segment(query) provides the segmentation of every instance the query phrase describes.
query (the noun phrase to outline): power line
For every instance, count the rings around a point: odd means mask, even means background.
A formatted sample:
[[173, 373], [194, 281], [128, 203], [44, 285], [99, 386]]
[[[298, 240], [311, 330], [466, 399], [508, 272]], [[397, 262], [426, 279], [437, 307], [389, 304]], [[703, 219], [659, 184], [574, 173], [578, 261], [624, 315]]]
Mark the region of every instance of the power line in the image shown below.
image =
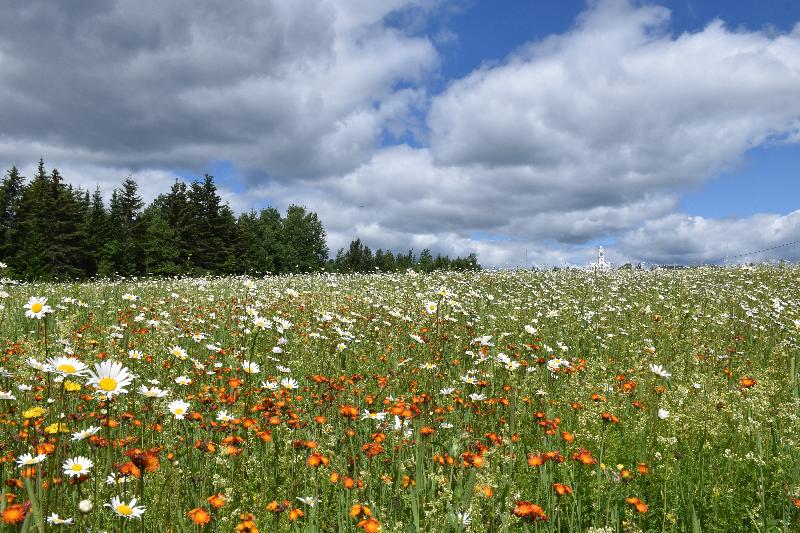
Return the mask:
[[797, 241], [793, 241], [770, 247], [744, 253], [738, 254], [731, 256], [726, 256], [725, 262], [738, 258], [743, 257], [754, 255], [765, 252], [771, 251], [777, 249], [796, 245], [800, 244], [800, 240], [795, 240]]

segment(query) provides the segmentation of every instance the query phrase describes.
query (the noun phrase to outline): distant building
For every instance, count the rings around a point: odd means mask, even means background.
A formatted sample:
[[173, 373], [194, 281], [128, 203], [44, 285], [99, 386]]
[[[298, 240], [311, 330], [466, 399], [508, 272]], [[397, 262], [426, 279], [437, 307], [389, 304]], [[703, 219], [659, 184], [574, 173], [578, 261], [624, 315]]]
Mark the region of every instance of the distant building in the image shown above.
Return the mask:
[[590, 264], [587, 269], [597, 272], [603, 272], [610, 271], [612, 267], [611, 263], [607, 262], [605, 258], [605, 252], [603, 246], [601, 245], [598, 250], [598, 254], [596, 263]]

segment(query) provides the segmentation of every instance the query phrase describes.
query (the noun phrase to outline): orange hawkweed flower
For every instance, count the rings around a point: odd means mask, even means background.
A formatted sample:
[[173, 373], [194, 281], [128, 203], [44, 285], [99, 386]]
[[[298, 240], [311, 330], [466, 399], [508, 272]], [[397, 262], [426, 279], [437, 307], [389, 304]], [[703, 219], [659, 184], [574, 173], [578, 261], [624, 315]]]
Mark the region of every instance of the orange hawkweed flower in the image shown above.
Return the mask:
[[216, 509], [219, 509], [225, 505], [226, 501], [222, 495], [223, 494], [215, 494], [210, 496], [207, 500], [210, 505]]
[[606, 422], [615, 423], [619, 423], [620, 419], [616, 416], [609, 412], [604, 412], [602, 413], [601, 414], [601, 418]]
[[545, 464], [545, 460], [544, 456], [540, 453], [534, 454], [530, 453], [528, 457], [527, 464], [532, 467], [536, 467], [541, 466]]
[[157, 454], [157, 450], [149, 450], [145, 451], [137, 448], [126, 451], [125, 455], [130, 458], [132, 463], [139, 469], [151, 473], [156, 472], [160, 466], [160, 462]]
[[187, 515], [193, 523], [199, 526], [203, 526], [211, 522], [211, 516], [209, 512], [203, 508], [198, 507], [188, 511]]
[[562, 432], [561, 435], [563, 440], [568, 443], [573, 443], [575, 439], [574, 435], [572, 433], [566, 432]]
[[280, 503], [274, 500], [272, 502], [268, 503], [266, 507], [267, 511], [272, 512], [270, 513], [278, 514], [284, 511], [289, 508], [291, 504], [288, 500], [284, 500]]
[[381, 525], [376, 519], [372, 518], [367, 518], [358, 522], [357, 527], [362, 528], [367, 533], [378, 533], [381, 529]]
[[29, 504], [21, 505], [23, 504], [14, 504], [7, 507], [3, 510], [1, 519], [4, 524], [17, 524], [23, 522], [29, 509]]
[[370, 442], [372, 443], [367, 443], [362, 446], [362, 452], [366, 454], [367, 456], [371, 458], [376, 456], [383, 452], [384, 448], [380, 444], [376, 442]]
[[141, 478], [141, 470], [131, 461], [129, 461], [119, 466], [118, 470], [120, 475], [125, 476], [132, 476], [136, 478]]
[[304, 514], [303, 510], [298, 508], [293, 508], [289, 513], [289, 520], [292, 521], [296, 521], [300, 518], [304, 516]]
[[464, 468], [469, 467], [482, 468], [485, 464], [485, 459], [479, 454], [474, 453], [470, 452], [465, 452], [462, 454], [463, 464]]
[[208, 442], [197, 440], [194, 445], [195, 448], [204, 452], [213, 453], [216, 451], [216, 445], [212, 442], [208, 441]]
[[554, 490], [558, 496], [571, 495], [573, 492], [570, 486], [560, 483], [554, 483], [553, 486]]
[[650, 472], [650, 468], [647, 464], [643, 463], [639, 463], [637, 467], [637, 471], [638, 471], [640, 475], [645, 475], [649, 473]]
[[362, 515], [365, 517], [371, 517], [372, 513], [369, 507], [359, 504], [354, 504], [351, 508], [349, 512], [350, 516], [354, 518], [360, 516], [358, 515]]
[[51, 453], [55, 450], [55, 446], [51, 443], [41, 443], [36, 446], [36, 454], [42, 454], [46, 455]]
[[564, 462], [564, 458], [558, 450], [553, 450], [545, 453], [544, 456], [545, 459], [555, 462], [560, 463]]
[[483, 485], [477, 489], [483, 496], [483, 497], [487, 499], [492, 498], [494, 494], [494, 490], [491, 486], [487, 485]]
[[637, 512], [644, 514], [648, 511], [648, 507], [642, 500], [637, 497], [628, 497], [625, 501], [629, 504], [636, 508]]
[[341, 416], [354, 420], [358, 418], [359, 413], [358, 409], [354, 406], [350, 405], [341, 405], [339, 408], [339, 412]]
[[515, 516], [522, 518], [530, 522], [543, 521], [547, 520], [547, 517], [544, 511], [540, 506], [528, 501], [517, 501], [515, 507], [512, 512]]
[[307, 458], [307, 465], [312, 468], [317, 468], [321, 465], [327, 466], [329, 463], [329, 459], [319, 452], [314, 452]]
[[756, 380], [750, 377], [744, 377], [740, 379], [740, 388], [743, 389], [747, 389], [752, 387], [756, 385], [757, 384]]
[[581, 448], [579, 451], [572, 454], [572, 459], [584, 465], [592, 465], [597, 463], [597, 461], [590, 452], [586, 450]]

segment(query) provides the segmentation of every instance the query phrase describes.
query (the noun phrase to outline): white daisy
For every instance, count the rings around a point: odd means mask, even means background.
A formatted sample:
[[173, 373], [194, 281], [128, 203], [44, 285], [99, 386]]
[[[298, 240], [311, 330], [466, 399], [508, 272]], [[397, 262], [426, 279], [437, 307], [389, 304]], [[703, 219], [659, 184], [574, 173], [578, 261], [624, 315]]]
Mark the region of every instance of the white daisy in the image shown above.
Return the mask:
[[185, 416], [188, 411], [190, 404], [182, 400], [174, 400], [167, 405], [168, 409], [175, 417], [175, 419], [182, 420]]
[[128, 392], [126, 387], [132, 383], [133, 378], [128, 369], [124, 367], [121, 363], [110, 361], [105, 361], [94, 365], [94, 372], [89, 371], [90, 378], [86, 384], [94, 386], [99, 394], [108, 398], [112, 397], [116, 395]]
[[138, 393], [148, 398], [161, 398], [166, 397], [169, 393], [168, 391], [164, 390], [154, 387], [149, 388], [145, 385], [141, 385], [138, 390]]
[[42, 363], [37, 360], [33, 358], [27, 358], [27, 364], [36, 370], [47, 372], [51, 372], [53, 370], [51, 366], [45, 363]]
[[87, 365], [74, 357], [62, 357], [50, 358], [47, 363], [51, 370], [65, 376], [77, 376], [85, 374], [88, 370]]
[[52, 313], [52, 309], [47, 303], [47, 298], [43, 297], [38, 297], [32, 296], [24, 307], [25, 311], [25, 316], [29, 318], [40, 319], [44, 318], [47, 313]]
[[386, 416], [386, 412], [379, 412], [373, 413], [368, 410], [364, 410], [361, 417], [362, 420], [370, 420], [383, 421]]
[[71, 439], [73, 441], [79, 441], [90, 437], [100, 431], [101, 428], [97, 426], [93, 426], [78, 432], [73, 433]]
[[262, 381], [261, 383], [261, 387], [265, 389], [273, 391], [278, 390], [278, 383], [273, 381]]
[[181, 347], [176, 345], [177, 346], [173, 346], [169, 349], [172, 356], [182, 360], [188, 359], [188, 354], [186, 350]]
[[145, 511], [145, 507], [137, 507], [136, 504], [138, 500], [134, 498], [127, 504], [121, 501], [118, 496], [114, 496], [110, 502], [103, 504], [107, 507], [109, 507], [120, 517], [128, 519], [140, 518]]
[[47, 455], [45, 454], [39, 454], [35, 456], [29, 453], [27, 453], [20, 456], [15, 460], [17, 464], [22, 467], [27, 466], [31, 466], [40, 463], [46, 459]]
[[260, 367], [257, 363], [246, 360], [242, 362], [242, 367], [245, 372], [249, 374], [256, 374], [260, 372]]
[[298, 382], [294, 379], [289, 377], [285, 378], [283, 378], [280, 383], [281, 386], [287, 389], [297, 389], [299, 386]]
[[318, 503], [321, 501], [318, 498], [309, 496], [311, 497], [297, 497], [298, 500], [304, 504], [310, 506], [308, 507], [313, 507]]
[[665, 368], [660, 365], [654, 364], [650, 364], [649, 366], [651, 371], [657, 375], [658, 375], [664, 378], [668, 378], [671, 377], [671, 373], [666, 370]]
[[72, 525], [74, 522], [74, 518], [68, 518], [64, 519], [60, 518], [58, 514], [52, 513], [47, 519], [48, 524], [55, 525]]
[[93, 467], [93, 463], [89, 458], [81, 456], [66, 460], [63, 466], [64, 474], [69, 477], [75, 477], [88, 474], [90, 469]]

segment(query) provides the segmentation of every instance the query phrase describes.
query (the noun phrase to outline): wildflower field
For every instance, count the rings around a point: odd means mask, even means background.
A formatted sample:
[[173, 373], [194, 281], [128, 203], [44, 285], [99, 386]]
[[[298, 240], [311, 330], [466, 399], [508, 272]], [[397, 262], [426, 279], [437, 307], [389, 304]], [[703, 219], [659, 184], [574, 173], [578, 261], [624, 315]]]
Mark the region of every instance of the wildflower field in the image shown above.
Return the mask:
[[798, 421], [798, 335], [800, 331], [800, 269], [788, 265], [594, 273], [573, 270], [381, 275], [308, 275], [254, 279], [243, 277], [101, 281], [79, 284], [8, 284], [2, 293], [0, 397], [0, 439], [3, 527], [8, 531], [303, 531], [398, 532], [415, 531], [766, 532], [800, 530], [800, 425]]

